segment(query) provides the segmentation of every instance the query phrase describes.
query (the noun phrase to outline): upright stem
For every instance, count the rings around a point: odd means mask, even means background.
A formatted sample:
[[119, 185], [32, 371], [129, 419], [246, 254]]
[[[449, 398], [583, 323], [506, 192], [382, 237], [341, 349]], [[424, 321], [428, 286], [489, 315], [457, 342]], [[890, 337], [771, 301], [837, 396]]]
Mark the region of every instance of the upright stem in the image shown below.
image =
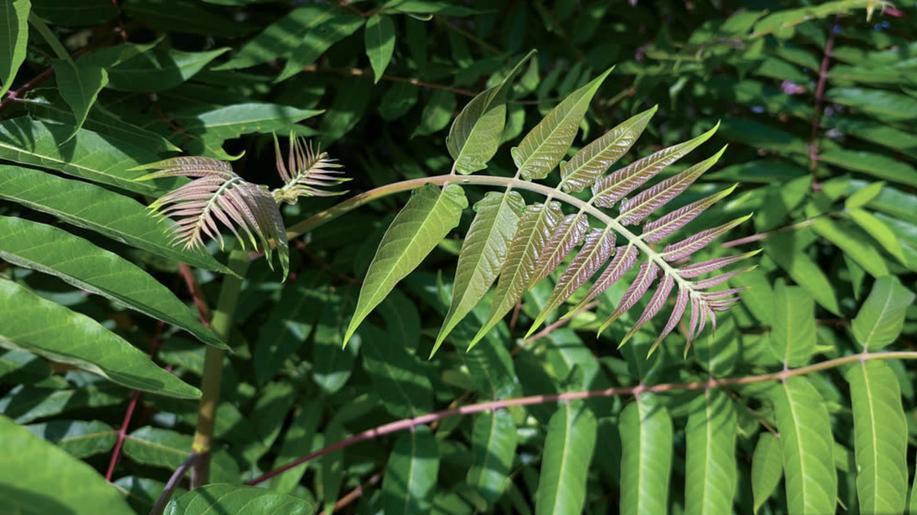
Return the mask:
[[[192, 489], [208, 483], [210, 455], [216, 411], [219, 401], [224, 351], [213, 347], [208, 346], [206, 350], [201, 389], [202, 395], [198, 410], [197, 425], [192, 447], [193, 452], [200, 456], [193, 464], [191, 480]], [[234, 314], [237, 306], [243, 279], [249, 264], [248, 253], [242, 250], [233, 250], [230, 255], [228, 265], [239, 277], [228, 275], [224, 277], [211, 325], [216, 334], [228, 342], [232, 330]]]

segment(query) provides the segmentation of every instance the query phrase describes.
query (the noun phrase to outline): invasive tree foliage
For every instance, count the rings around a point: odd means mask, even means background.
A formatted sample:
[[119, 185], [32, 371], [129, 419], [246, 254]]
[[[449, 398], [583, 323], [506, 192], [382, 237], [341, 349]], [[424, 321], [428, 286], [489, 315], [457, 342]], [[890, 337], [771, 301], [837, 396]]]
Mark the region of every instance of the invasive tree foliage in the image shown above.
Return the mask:
[[915, 295], [917, 113], [914, 8], [869, 0], [832, 1], [806, 7], [788, 3], [593, 2], [153, 0], [10, 0], [0, 5], [0, 373], [0, 503], [11, 512], [58, 513], [668, 513], [900, 513], [917, 511], [913, 457]]

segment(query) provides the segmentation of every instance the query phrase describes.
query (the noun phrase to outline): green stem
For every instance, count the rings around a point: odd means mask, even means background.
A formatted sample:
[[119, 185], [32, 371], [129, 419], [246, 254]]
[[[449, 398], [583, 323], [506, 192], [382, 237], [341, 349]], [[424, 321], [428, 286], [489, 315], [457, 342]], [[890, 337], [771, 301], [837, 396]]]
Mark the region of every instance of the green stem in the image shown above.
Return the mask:
[[[201, 387], [202, 395], [198, 410], [196, 430], [191, 450], [201, 456], [195, 461], [192, 471], [192, 489], [207, 484], [209, 473], [210, 451], [212, 447], [213, 431], [217, 406], [219, 402], [224, 351], [207, 345]], [[217, 335], [225, 341], [229, 342], [233, 324], [233, 318], [237, 306], [243, 280], [249, 264], [248, 253], [243, 250], [234, 250], [230, 253], [228, 266], [239, 276], [228, 275], [224, 277], [216, 308], [211, 324]]]
[[358, 195], [333, 207], [319, 213], [289, 228], [287, 237], [292, 239], [371, 201], [393, 194], [418, 188], [426, 184], [440, 185], [450, 182], [461, 184], [474, 185], [507, 187], [539, 193], [550, 199], [555, 198], [575, 207], [591, 215], [623, 237], [640, 250], [662, 270], [673, 277], [680, 288], [684, 288], [690, 292], [694, 292], [693, 283], [682, 278], [674, 268], [638, 236], [600, 209], [588, 202], [549, 186], [516, 178], [468, 175], [457, 178], [453, 175], [441, 175], [404, 181], [383, 186]]

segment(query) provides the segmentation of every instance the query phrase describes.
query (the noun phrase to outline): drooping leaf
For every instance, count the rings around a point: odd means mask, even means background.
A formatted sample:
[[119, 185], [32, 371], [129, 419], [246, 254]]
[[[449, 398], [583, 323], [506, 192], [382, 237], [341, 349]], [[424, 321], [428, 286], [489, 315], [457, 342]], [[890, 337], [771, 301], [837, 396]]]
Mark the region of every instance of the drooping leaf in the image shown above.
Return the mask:
[[114, 515], [126, 515], [134, 513], [127, 504], [121, 494], [89, 465], [35, 435], [26, 428], [18, 425], [5, 416], [0, 415], [0, 438], [4, 443], [0, 452], [0, 458], [4, 465], [0, 470], [0, 502], [9, 513], [70, 513], [78, 515], [88, 515], [102, 512]]
[[[294, 459], [315, 450], [316, 445], [321, 443], [321, 436], [317, 432], [322, 413], [323, 399], [315, 399], [303, 403], [289, 428], [284, 435], [274, 463], [274, 467], [285, 465]], [[304, 474], [310, 466], [315, 466], [314, 462], [296, 467], [271, 480], [269, 484], [269, 489], [283, 493], [289, 493], [293, 492]]]
[[473, 455], [473, 461], [466, 477], [466, 482], [470, 485], [491, 505], [501, 498], [509, 482], [511, 469], [515, 456], [517, 444], [517, 429], [510, 412], [506, 410], [496, 410], [488, 413], [476, 415], [473, 425], [471, 439], [471, 451]]
[[915, 295], [901, 284], [899, 279], [893, 276], [888, 276], [877, 279], [869, 295], [851, 324], [853, 334], [857, 342], [863, 347], [863, 351], [873, 351], [881, 349], [894, 342], [902, 330], [905, 318], [905, 312], [914, 301]]
[[455, 118], [446, 139], [447, 148], [454, 161], [453, 170], [461, 174], [469, 174], [484, 169], [497, 150], [505, 122], [506, 109], [505, 104], [514, 78], [523, 65], [535, 52], [530, 52], [509, 72], [499, 84], [475, 96]]
[[429, 185], [415, 191], [406, 205], [396, 217], [384, 235], [366, 275], [353, 316], [344, 335], [344, 343], [348, 341], [363, 320], [388, 294], [396, 284], [413, 270], [458, 223], [462, 212], [467, 206], [467, 200], [461, 187], [451, 184], [441, 189]]
[[713, 390], [706, 390], [698, 407], [689, 417], [686, 428], [686, 457], [685, 514], [708, 514], [727, 513], [731, 511], [738, 481], [735, 446], [736, 442], [736, 415], [732, 401], [723, 391]]
[[752, 459], [751, 478], [755, 514], [776, 489], [783, 474], [781, 441], [773, 434], [765, 431], [760, 435], [754, 451]]
[[510, 150], [518, 171], [525, 180], [543, 179], [556, 167], [567, 151], [575, 136], [592, 98], [611, 71], [610, 69], [592, 81], [570, 94], [538, 123], [523, 139], [519, 146]]
[[320, 305], [321, 296], [313, 294], [309, 289], [292, 286], [282, 290], [280, 299], [259, 332], [257, 342], [254, 347], [253, 362], [255, 376], [258, 384], [264, 384], [279, 371], [287, 360], [294, 356], [311, 332], [314, 319], [310, 314]]
[[164, 511], [165, 515], [202, 515], [210, 513], [216, 513], [228, 515], [266, 515], [274, 513], [281, 513], [293, 515], [311, 515], [315, 510], [314, 504], [304, 499], [291, 495], [273, 492], [262, 488], [233, 484], [209, 484], [184, 494], [170, 502]]
[[390, 17], [382, 15], [375, 15], [368, 20], [365, 25], [364, 30], [366, 52], [371, 64], [374, 74], [374, 82], [378, 83], [391, 60], [395, 44], [395, 27]]
[[834, 463], [833, 451], [834, 443], [829, 416], [823, 398], [806, 377], [794, 377], [780, 383], [773, 396], [777, 421], [777, 427], [780, 432], [788, 510], [793, 513], [834, 513], [837, 491], [837, 474]]
[[0, 26], [4, 27], [3, 43], [0, 52], [0, 98], [4, 97], [11, 86], [21, 65], [25, 59], [28, 40], [28, 20], [31, 8], [31, 0], [12, 0], [0, 6]]
[[452, 301], [431, 353], [435, 353], [446, 337], [481, 299], [496, 279], [507, 257], [508, 248], [512, 240], [525, 205], [523, 198], [516, 192], [499, 193], [490, 192], [474, 206], [476, 215], [466, 235], [459, 256], [453, 288]]
[[861, 513], [903, 513], [905, 508], [908, 475], [907, 456], [907, 425], [898, 382], [895, 374], [887, 364], [879, 361], [854, 363], [844, 374], [850, 386], [854, 427], [854, 436], [857, 470], [857, 495]]
[[636, 401], [629, 404], [622, 412], [620, 418], [620, 431], [622, 443], [621, 474], [620, 490], [621, 494], [620, 507], [621, 513], [626, 515], [647, 514], [663, 514], [667, 512], [673, 448], [673, 432], [672, 421], [665, 407], [651, 394], [641, 394]]
[[556, 201], [546, 204], [536, 204], [528, 207], [518, 223], [518, 227], [507, 251], [507, 255], [493, 297], [490, 317], [468, 345], [474, 346], [509, 312], [528, 287], [534, 274], [537, 261], [561, 215], [560, 206]]
[[438, 90], [433, 92], [429, 99], [426, 103], [422, 112], [420, 125], [415, 129], [411, 136], [413, 138], [417, 136], [432, 134], [437, 132], [446, 127], [452, 118], [452, 114], [455, 110], [456, 102], [456, 96], [452, 92]]
[[561, 162], [560, 169], [562, 179], [559, 188], [566, 192], [577, 192], [589, 187], [630, 149], [643, 132], [659, 106], [655, 106], [630, 118], [579, 150], [570, 160]]
[[333, 45], [354, 33], [364, 24], [364, 18], [346, 10], [338, 9], [331, 18], [322, 21], [312, 29], [308, 30], [297, 47], [289, 56], [283, 69], [274, 82], [283, 81], [299, 73], [314, 62]]
[[27, 168], [5, 165], [0, 165], [0, 197], [55, 216], [68, 223], [94, 231], [116, 240], [163, 257], [204, 269], [230, 274], [230, 269], [201, 250], [186, 250], [171, 244], [165, 228], [147, 211], [146, 207], [130, 198], [89, 183], [69, 180]]
[[169, 290], [140, 268], [115, 254], [102, 249], [83, 239], [55, 227], [20, 218], [0, 216], [0, 258], [16, 265], [56, 276], [77, 287], [121, 303], [142, 313], [177, 326], [189, 332], [205, 343], [220, 348], [227, 348], [215, 333], [201, 324], [187, 306], [174, 296]]
[[97, 374], [126, 387], [177, 398], [196, 398], [201, 394], [198, 390], [157, 366], [142, 352], [90, 318], [47, 300], [11, 281], [0, 279], [0, 345], [13, 348], [21, 348], [58, 362], [70, 364]]
[[404, 434], [396, 440], [387, 464], [382, 486], [382, 502], [385, 513], [414, 514], [429, 513], [439, 467], [439, 452], [436, 439], [427, 426], [419, 426]]
[[848, 214], [855, 224], [874, 239], [890, 254], [906, 265], [907, 262], [902, 245], [894, 231], [884, 222], [879, 218], [864, 209], [853, 208], [847, 207]]
[[577, 514], [582, 512], [585, 500], [587, 475], [592, 458], [596, 440], [597, 422], [592, 412], [581, 403], [562, 403], [548, 423], [539, 481], [535, 497], [536, 514]]
[[814, 307], [814, 301], [804, 290], [798, 287], [790, 287], [781, 281], [776, 284], [773, 301], [775, 317], [772, 324], [770, 339], [775, 356], [788, 367], [797, 367], [807, 364], [815, 351], [816, 345], [816, 331]]

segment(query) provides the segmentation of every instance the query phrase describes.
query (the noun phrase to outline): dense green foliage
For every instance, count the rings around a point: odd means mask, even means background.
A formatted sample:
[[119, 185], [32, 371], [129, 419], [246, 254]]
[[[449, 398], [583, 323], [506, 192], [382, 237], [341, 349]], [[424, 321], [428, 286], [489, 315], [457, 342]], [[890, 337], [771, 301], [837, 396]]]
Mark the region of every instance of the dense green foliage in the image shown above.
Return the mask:
[[917, 513], [917, 420], [914, 279], [917, 268], [917, 9], [869, 0], [839, 0], [806, 7], [789, 2], [644, 2], [568, 1], [6, 0], [0, 6], [0, 456], [0, 512], [53, 513], [476, 513]]

